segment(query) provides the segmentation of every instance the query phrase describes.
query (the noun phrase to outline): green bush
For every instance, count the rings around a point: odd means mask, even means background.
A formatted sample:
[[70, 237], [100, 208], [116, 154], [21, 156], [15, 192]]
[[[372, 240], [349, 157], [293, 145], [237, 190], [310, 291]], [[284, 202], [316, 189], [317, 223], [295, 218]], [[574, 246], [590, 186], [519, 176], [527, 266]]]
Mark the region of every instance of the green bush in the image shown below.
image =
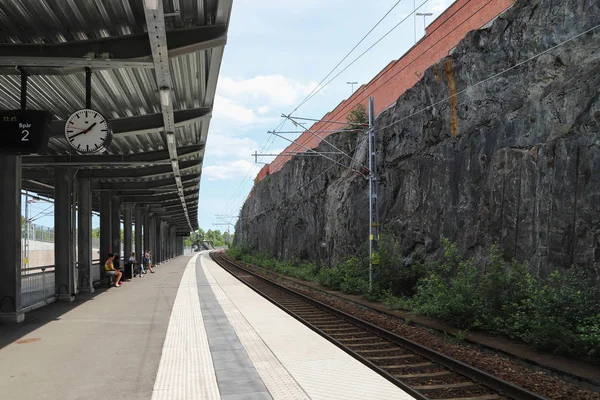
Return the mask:
[[321, 285], [329, 288], [333, 290], [341, 290], [341, 285], [344, 279], [344, 276], [340, 268], [336, 267], [331, 268], [323, 267], [319, 272], [317, 276], [317, 282]]
[[226, 249], [226, 254], [230, 257], [236, 260], [241, 260], [242, 258], [250, 253], [249, 249], [247, 247], [240, 245], [236, 245], [238, 246], [233, 246], [227, 250]]
[[[425, 278], [421, 279], [417, 288], [417, 294], [408, 302], [404, 302], [414, 313], [432, 316], [445, 320], [462, 329], [476, 328], [518, 339], [539, 349], [578, 357], [597, 362], [597, 357], [600, 353], [600, 319], [599, 290], [588, 278], [585, 272], [575, 267], [563, 273], [555, 272], [545, 279], [535, 276], [529, 272], [527, 265], [515, 262], [505, 263], [498, 247], [492, 246], [490, 253], [490, 261], [485, 271], [479, 271], [472, 261], [460, 261], [455, 244], [444, 241], [445, 249], [444, 260]], [[387, 301], [393, 298], [387, 295]]]
[[362, 278], [352, 277], [348, 277], [344, 279], [341, 285], [341, 290], [347, 293], [352, 294], [363, 294], [368, 291], [369, 284], [366, 280]]
[[314, 264], [296, 260], [282, 261], [275, 260], [264, 254], [252, 254], [245, 248], [234, 247], [227, 252], [232, 257], [283, 274], [318, 283], [329, 288], [363, 296], [368, 299], [381, 301], [393, 309], [404, 309], [419, 314], [432, 316], [449, 322], [462, 330], [478, 329], [520, 340], [537, 348], [600, 363], [600, 289], [591, 282], [581, 268], [574, 267], [562, 273], [556, 272], [543, 279], [531, 273], [527, 265], [515, 261], [507, 263], [497, 246], [491, 246], [488, 264], [483, 268], [478, 268], [473, 260], [462, 260], [456, 245], [444, 238], [444, 258], [438, 263], [425, 263], [413, 252], [408, 263], [396, 240], [387, 231], [381, 237], [377, 264], [373, 266], [373, 285], [369, 291], [368, 247], [361, 246], [360, 256], [349, 257], [331, 268], [319, 268]]

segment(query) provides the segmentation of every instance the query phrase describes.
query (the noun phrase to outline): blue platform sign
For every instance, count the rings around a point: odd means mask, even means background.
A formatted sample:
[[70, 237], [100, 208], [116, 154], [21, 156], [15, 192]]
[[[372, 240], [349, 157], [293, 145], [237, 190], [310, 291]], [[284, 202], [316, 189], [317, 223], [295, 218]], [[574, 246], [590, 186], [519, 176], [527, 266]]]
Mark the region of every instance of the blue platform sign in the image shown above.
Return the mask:
[[0, 153], [7, 154], [20, 155], [38, 153], [47, 146], [50, 134], [50, 126], [52, 118], [52, 114], [46, 111], [32, 110], [18, 110], [14, 111], [6, 110], [0, 110]]

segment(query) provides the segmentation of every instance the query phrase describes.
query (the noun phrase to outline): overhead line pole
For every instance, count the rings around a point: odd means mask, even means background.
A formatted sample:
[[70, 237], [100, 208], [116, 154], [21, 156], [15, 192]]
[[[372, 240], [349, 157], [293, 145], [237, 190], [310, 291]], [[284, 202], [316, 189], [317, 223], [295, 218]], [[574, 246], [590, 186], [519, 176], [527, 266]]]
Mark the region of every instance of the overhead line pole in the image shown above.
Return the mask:
[[371, 95], [369, 98], [369, 169], [370, 173], [369, 180], [369, 253], [369, 290], [372, 290], [372, 277], [373, 265], [379, 265], [378, 245], [379, 237], [379, 217], [378, 194], [378, 182], [376, 156], [376, 132], [374, 126], [374, 99]]

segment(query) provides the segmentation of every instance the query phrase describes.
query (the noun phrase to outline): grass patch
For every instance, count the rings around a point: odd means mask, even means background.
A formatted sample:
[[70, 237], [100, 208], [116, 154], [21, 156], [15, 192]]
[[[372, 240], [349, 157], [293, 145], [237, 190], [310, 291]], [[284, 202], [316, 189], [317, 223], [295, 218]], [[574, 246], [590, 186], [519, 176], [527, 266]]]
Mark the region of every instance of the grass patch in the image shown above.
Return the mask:
[[505, 261], [497, 246], [492, 246], [485, 267], [476, 266], [474, 260], [461, 259], [456, 245], [447, 240], [444, 241], [444, 258], [436, 263], [425, 263], [417, 252], [404, 256], [390, 234], [384, 234], [380, 242], [379, 263], [373, 270], [373, 285], [370, 291], [368, 257], [349, 257], [331, 268], [299, 260], [277, 261], [263, 254], [253, 254], [246, 248], [235, 247], [227, 251], [232, 258], [262, 267], [282, 274], [317, 283], [330, 289], [363, 296], [369, 300], [382, 302], [392, 309], [406, 310], [414, 314], [431, 316], [446, 321], [461, 330], [456, 340], [462, 341], [467, 330], [481, 330], [519, 340], [541, 350], [574, 357], [600, 364], [600, 290], [586, 275], [584, 270], [575, 266], [567, 271], [557, 271], [544, 278], [532, 274], [526, 264]]

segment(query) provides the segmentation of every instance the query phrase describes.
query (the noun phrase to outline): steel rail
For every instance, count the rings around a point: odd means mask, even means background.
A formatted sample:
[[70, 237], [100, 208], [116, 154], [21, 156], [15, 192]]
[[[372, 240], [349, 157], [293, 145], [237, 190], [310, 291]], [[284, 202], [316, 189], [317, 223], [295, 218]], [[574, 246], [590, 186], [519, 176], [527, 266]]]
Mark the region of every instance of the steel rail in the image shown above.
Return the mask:
[[[387, 330], [337, 309], [289, 288], [285, 287], [270, 279], [257, 274], [223, 256], [218, 252], [210, 252], [211, 258], [238, 279], [242, 280], [224, 266], [224, 263], [239, 269], [263, 282], [267, 283], [288, 294], [304, 301], [335, 316], [386, 340], [396, 345], [407, 349], [440, 365], [456, 373], [464, 376], [502, 395], [518, 400], [549, 400], [534, 393], [498, 378], [481, 370], [395, 334]], [[250, 286], [255, 291], [272, 303], [288, 313], [314, 331], [318, 333], [356, 359], [360, 361], [417, 399], [430, 399], [375, 364], [362, 355], [349, 348], [317, 327], [258, 289]]]

